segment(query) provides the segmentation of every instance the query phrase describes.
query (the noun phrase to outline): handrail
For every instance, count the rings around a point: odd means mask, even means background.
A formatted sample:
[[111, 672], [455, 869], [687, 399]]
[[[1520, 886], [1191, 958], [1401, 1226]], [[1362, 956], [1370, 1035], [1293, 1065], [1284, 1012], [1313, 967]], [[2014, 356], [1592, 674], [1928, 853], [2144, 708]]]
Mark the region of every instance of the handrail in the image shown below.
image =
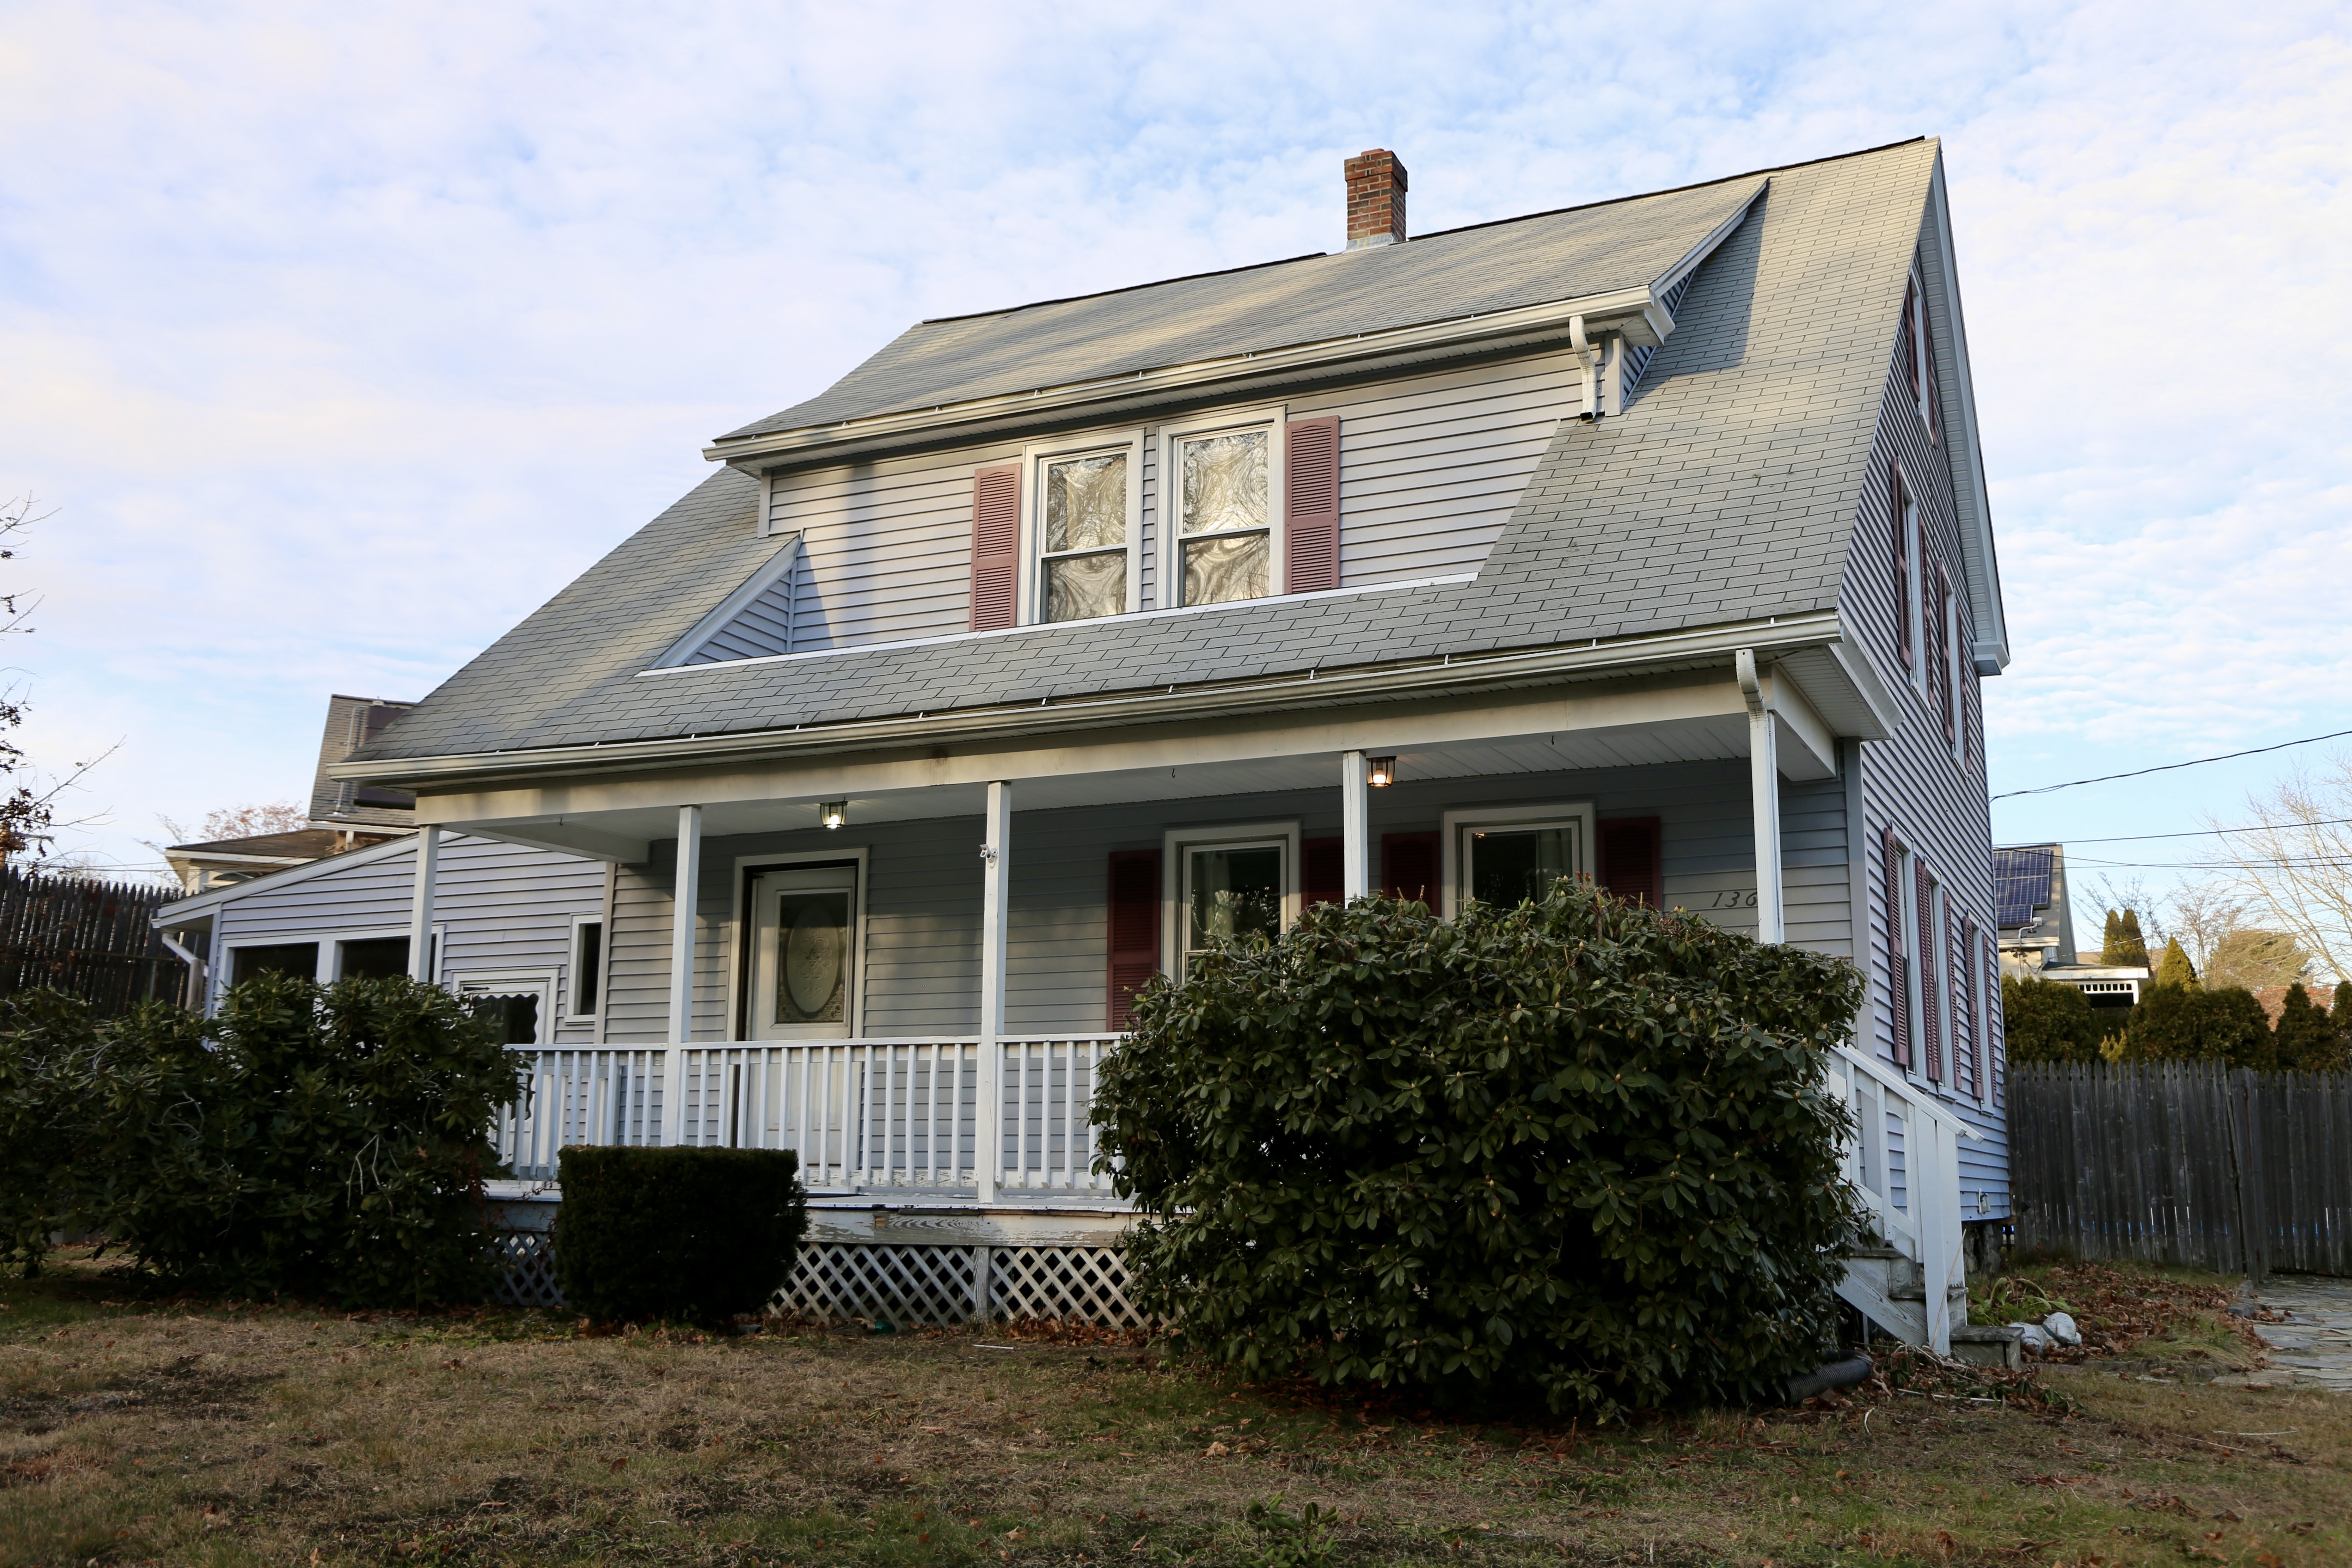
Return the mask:
[[1911, 1082], [1891, 1069], [1846, 1046], [1832, 1047], [1833, 1053], [1853, 1067], [1859, 1068], [1885, 1088], [1957, 1137], [1981, 1142], [1988, 1141], [1983, 1134], [1921, 1093]]

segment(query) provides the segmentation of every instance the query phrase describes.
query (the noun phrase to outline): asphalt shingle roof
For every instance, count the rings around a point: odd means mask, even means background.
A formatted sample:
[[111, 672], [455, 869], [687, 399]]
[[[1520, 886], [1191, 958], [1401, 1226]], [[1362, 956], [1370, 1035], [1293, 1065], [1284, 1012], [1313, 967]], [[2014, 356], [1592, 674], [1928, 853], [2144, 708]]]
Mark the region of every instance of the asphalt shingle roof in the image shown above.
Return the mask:
[[[758, 533], [756, 482], [732, 471], [715, 473], [454, 676], [362, 754], [402, 758], [754, 731], [1653, 633], [1834, 607], [1937, 148], [1927, 140], [1772, 173], [1769, 190], [1696, 275], [1677, 322], [1621, 418], [1563, 422], [1475, 581], [1357, 596], [1266, 600], [1234, 609], [1051, 626], [1008, 635], [637, 677], [774, 548]], [[1590, 251], [1632, 276], [1703, 235], [1755, 190], [1755, 177], [1607, 207], [1612, 238]], [[1497, 275], [1536, 279], [1561, 263], [1559, 236], [1538, 219], [1336, 258], [1326, 273], [1471, 235]], [[1035, 311], [992, 316], [941, 352], [980, 384], [1017, 367], [1004, 326]], [[841, 395], [854, 383], [882, 388], [882, 363], [920, 328], [821, 398], [776, 417], [799, 421], [812, 407], [881, 407], [887, 390]], [[1087, 353], [1075, 330], [1039, 344], [1040, 367]], [[1114, 296], [1132, 314], [1156, 291]], [[1661, 215], [1654, 235], [1636, 237], [1643, 210]]]

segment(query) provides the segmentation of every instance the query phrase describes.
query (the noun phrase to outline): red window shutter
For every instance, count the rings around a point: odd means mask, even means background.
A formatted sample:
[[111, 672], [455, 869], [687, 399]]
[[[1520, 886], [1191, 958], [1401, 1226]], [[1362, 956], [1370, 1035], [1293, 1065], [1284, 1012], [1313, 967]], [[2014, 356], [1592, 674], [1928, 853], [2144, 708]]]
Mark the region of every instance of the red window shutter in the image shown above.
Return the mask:
[[1951, 595], [1948, 579], [1942, 567], [1938, 566], [1936, 573], [1936, 662], [1932, 673], [1939, 689], [1944, 735], [1948, 743], [1954, 741], [1957, 733], [1956, 696], [1956, 679], [1950, 647], [1950, 621]]
[[1306, 838], [1301, 844], [1302, 892], [1306, 904], [1344, 902], [1344, 840], [1339, 837]]
[[1915, 860], [1916, 899], [1919, 973], [1921, 981], [1921, 1028], [1927, 1079], [1939, 1083], [1943, 1080], [1943, 1049], [1940, 998], [1934, 985], [1936, 944], [1938, 940], [1934, 897], [1936, 884], [1923, 861]]
[[1890, 469], [1891, 538], [1894, 554], [1894, 574], [1897, 616], [1897, 646], [1902, 664], [1906, 670], [1913, 667], [1910, 543], [1906, 511], [1906, 489], [1900, 468]]
[[1433, 831], [1391, 833], [1383, 836], [1381, 845], [1383, 891], [1396, 897], [1422, 901], [1434, 908], [1442, 908], [1440, 834]]
[[1919, 298], [1916, 282], [1907, 285], [1903, 312], [1899, 350], [1908, 387], [1915, 401], [1919, 399], [1920, 383], [1917, 332]]
[[1114, 1031], [1129, 1027], [1133, 994], [1159, 971], [1160, 899], [1160, 850], [1116, 851], [1109, 855], [1108, 912], [1108, 983], [1107, 1026]]
[[1599, 871], [1601, 884], [1616, 898], [1658, 909], [1664, 908], [1659, 818], [1654, 816], [1604, 820], [1597, 827]]
[[1284, 530], [1286, 538], [1285, 592], [1300, 594], [1339, 587], [1339, 417], [1331, 416], [1289, 422], [1286, 426]]
[[1955, 1039], [1956, 1088], [1964, 1076], [1968, 1091], [1981, 1100], [1984, 1096], [1982, 1056], [1983, 1018], [1981, 1011], [1979, 927], [1971, 917], [1961, 921], [1959, 948], [1955, 971], [1957, 1005], [1967, 1016], [1966, 1034]]
[[1021, 470], [1019, 464], [979, 469], [973, 479], [971, 605], [971, 629], [977, 630], [1003, 628], [1017, 625]]
[[1893, 1061], [1899, 1067], [1908, 1068], [1911, 1061], [1911, 1043], [1907, 964], [1904, 943], [1899, 841], [1890, 828], [1883, 834], [1885, 911], [1889, 968], [1890, 1012]]

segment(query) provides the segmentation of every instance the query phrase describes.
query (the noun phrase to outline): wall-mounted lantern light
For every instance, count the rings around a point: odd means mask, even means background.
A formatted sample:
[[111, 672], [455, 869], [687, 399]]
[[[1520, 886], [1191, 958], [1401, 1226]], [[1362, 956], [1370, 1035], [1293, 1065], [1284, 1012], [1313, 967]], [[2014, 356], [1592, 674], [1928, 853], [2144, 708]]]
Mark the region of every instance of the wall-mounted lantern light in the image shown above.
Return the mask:
[[1374, 756], [1368, 759], [1368, 783], [1370, 788], [1388, 788], [1394, 782], [1396, 771], [1396, 757], [1392, 756]]
[[819, 809], [819, 817], [822, 826], [828, 829], [838, 829], [845, 826], [846, 819], [846, 800], [821, 803]]

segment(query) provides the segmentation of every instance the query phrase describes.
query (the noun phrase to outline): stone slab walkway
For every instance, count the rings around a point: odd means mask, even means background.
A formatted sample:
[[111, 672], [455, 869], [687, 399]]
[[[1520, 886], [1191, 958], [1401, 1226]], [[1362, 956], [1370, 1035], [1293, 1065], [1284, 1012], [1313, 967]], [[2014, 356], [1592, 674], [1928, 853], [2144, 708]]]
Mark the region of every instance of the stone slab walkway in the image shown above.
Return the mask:
[[2254, 1322], [2255, 1332], [2271, 1347], [2269, 1366], [2247, 1376], [2246, 1382], [2257, 1385], [2317, 1386], [2340, 1394], [2352, 1394], [2352, 1279], [2308, 1275], [2276, 1275], [2255, 1295], [2262, 1306], [2287, 1314], [2284, 1322]]

